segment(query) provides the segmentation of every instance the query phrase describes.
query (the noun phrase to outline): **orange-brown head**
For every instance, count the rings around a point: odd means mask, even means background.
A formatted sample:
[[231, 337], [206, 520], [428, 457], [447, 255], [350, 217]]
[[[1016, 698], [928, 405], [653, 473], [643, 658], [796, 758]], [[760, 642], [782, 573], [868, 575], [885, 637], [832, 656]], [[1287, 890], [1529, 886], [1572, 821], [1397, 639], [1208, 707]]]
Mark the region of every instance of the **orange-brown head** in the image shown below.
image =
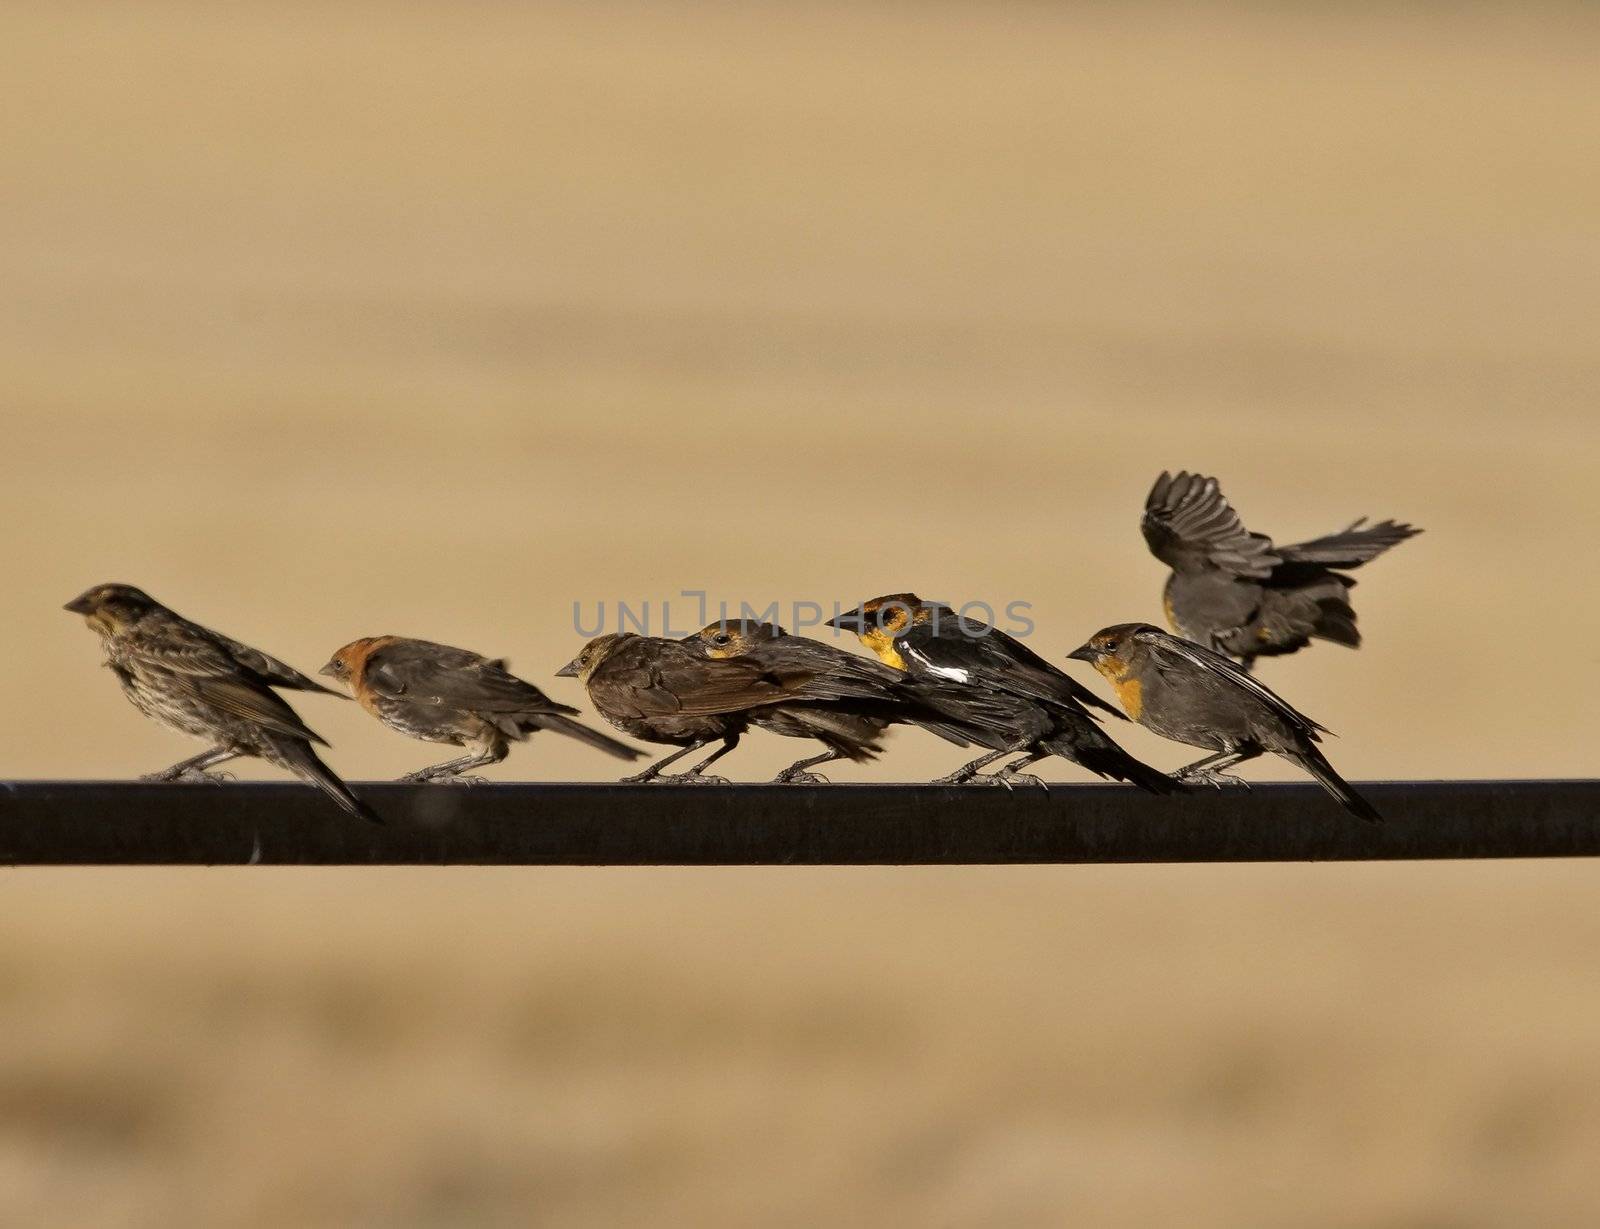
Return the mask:
[[1093, 666], [1110, 682], [1129, 717], [1135, 721], [1139, 721], [1143, 706], [1142, 685], [1139, 674], [1148, 651], [1139, 639], [1139, 633], [1145, 631], [1160, 631], [1147, 623], [1131, 623], [1111, 626], [1096, 633], [1083, 645], [1068, 655], [1072, 659], [1083, 661]]
[[375, 651], [397, 639], [393, 636], [364, 637], [351, 642], [338, 649], [320, 670], [318, 674], [346, 683], [358, 699], [365, 700], [364, 676], [368, 660]]

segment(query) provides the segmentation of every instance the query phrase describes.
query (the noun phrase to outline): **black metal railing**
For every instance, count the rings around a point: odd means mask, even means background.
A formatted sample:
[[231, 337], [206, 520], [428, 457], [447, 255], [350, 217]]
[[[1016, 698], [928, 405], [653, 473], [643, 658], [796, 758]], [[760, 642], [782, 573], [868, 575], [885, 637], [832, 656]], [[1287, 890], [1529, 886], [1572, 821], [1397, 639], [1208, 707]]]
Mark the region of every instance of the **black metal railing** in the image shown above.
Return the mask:
[[0, 783], [0, 865], [261, 864], [743, 865], [1223, 862], [1555, 857], [1600, 855], [1600, 781], [1522, 781], [1363, 782], [1359, 787], [1386, 816], [1376, 827], [1350, 817], [1313, 784], [1267, 784], [1166, 800], [1114, 785], [1054, 785], [1048, 789], [914, 785], [712, 786], [569, 784], [406, 785], [357, 783], [353, 788], [386, 819], [381, 827], [347, 816], [310, 788], [292, 783], [157, 784], [25, 781]]

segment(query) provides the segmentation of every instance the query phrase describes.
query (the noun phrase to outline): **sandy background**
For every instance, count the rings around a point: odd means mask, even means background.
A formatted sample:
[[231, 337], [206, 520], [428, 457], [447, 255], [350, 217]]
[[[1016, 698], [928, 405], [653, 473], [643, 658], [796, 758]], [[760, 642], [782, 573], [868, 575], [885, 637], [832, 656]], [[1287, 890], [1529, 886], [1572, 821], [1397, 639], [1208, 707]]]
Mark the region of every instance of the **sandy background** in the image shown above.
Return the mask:
[[[1267, 667], [1266, 678], [1342, 735], [1330, 753], [1352, 778], [1593, 774], [1600, 731], [1593, 618], [1600, 295], [1600, 12], [1580, 5], [1387, 16], [1380, 8], [1171, 10], [884, 2], [852, 5], [8, 5], [0, 39], [0, 390], [4, 416], [0, 777], [132, 776], [192, 750], [128, 708], [63, 602], [94, 581], [124, 580], [307, 669], [358, 634], [417, 634], [497, 653], [565, 700], [574, 599], [848, 600], [889, 590], [1034, 605], [1039, 649], [1057, 656], [1106, 622], [1158, 616], [1159, 571], [1136, 531], [1144, 490], [1162, 466], [1215, 471], [1253, 527], [1293, 539], [1372, 513], [1429, 529], [1362, 575], [1363, 652], [1327, 647]], [[1587, 865], [815, 871], [8, 873], [0, 888], [0, 1223], [97, 1226], [1183, 1225], [1445, 1229], [1600, 1222], [1600, 924]], [[335, 700], [299, 703], [351, 779], [398, 775], [432, 756]], [[489, 775], [601, 780], [612, 761], [544, 739]], [[936, 741], [902, 733], [884, 763], [837, 779], [918, 779], [954, 766]], [[760, 779], [802, 748], [759, 735], [727, 767]], [[1133, 732], [1127, 745], [1164, 766], [1187, 752]]]

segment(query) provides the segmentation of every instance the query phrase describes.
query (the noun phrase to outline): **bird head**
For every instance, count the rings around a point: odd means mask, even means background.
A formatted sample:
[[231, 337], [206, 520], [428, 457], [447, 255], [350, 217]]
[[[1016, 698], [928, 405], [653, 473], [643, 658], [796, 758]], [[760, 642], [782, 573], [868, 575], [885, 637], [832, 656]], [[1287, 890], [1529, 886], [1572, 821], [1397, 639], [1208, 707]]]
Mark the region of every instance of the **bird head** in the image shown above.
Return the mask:
[[108, 583], [92, 587], [63, 606], [64, 610], [82, 615], [90, 627], [102, 635], [112, 635], [135, 623], [146, 614], [159, 607], [159, 603], [134, 586], [116, 583]]
[[1070, 659], [1082, 661], [1091, 665], [1105, 677], [1114, 681], [1127, 677], [1143, 657], [1144, 647], [1139, 638], [1139, 632], [1158, 630], [1149, 625], [1141, 623], [1130, 623], [1107, 627], [1096, 633], [1083, 645], [1068, 655]]
[[710, 658], [719, 659], [745, 655], [761, 644], [781, 638], [788, 634], [781, 626], [754, 620], [728, 620], [714, 622], [697, 632], [682, 638], [682, 643]]
[[933, 607], [914, 594], [908, 592], [877, 597], [829, 621], [831, 625], [855, 633], [860, 641], [883, 661], [896, 669], [906, 669], [894, 642], [914, 624], [929, 619]]
[[360, 680], [368, 658], [380, 641], [391, 639], [388, 637], [367, 637], [350, 642], [336, 651], [317, 673], [351, 685]]
[[578, 678], [586, 684], [593, 673], [615, 650], [622, 642], [635, 638], [635, 633], [607, 633], [590, 640], [572, 660], [556, 672], [556, 677]]

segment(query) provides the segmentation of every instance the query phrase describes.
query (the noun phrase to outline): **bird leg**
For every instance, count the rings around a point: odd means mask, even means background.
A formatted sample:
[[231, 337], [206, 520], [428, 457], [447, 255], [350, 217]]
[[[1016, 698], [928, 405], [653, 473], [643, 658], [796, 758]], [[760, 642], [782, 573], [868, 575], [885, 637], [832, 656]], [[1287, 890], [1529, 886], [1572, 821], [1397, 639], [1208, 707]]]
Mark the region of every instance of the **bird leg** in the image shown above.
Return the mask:
[[658, 780], [663, 770], [676, 761], [707, 744], [712, 739], [706, 738], [690, 744], [670, 754], [636, 774], [620, 779], [620, 783], [645, 783]]
[[980, 769], [997, 760], [1014, 753], [1021, 748], [1008, 748], [981, 756], [944, 777], [934, 780], [931, 784], [956, 785], [968, 783], [999, 784], [998, 777], [983, 777], [975, 779]]
[[828, 784], [827, 778], [822, 775], [806, 771], [814, 766], [846, 758], [844, 751], [830, 750], [819, 755], [798, 761], [779, 773], [774, 779], [774, 783], [801, 784]]
[[1249, 788], [1248, 782], [1222, 770], [1257, 756], [1261, 752], [1252, 750], [1236, 750], [1220, 752], [1178, 770], [1172, 774], [1175, 780], [1209, 785], [1215, 788], [1236, 787]]
[[145, 782], [173, 782], [218, 784], [224, 778], [220, 775], [208, 774], [205, 770], [209, 767], [237, 757], [243, 753], [227, 747], [217, 746], [156, 773], [147, 774], [138, 778]]
[[498, 763], [506, 758], [508, 750], [504, 743], [488, 745], [472, 754], [421, 769], [398, 778], [403, 783], [443, 783], [465, 785], [485, 784], [486, 779], [482, 777], [461, 775], [470, 769]]
[[1034, 785], [1049, 793], [1048, 785], [1036, 775], [1021, 772], [1020, 770], [1048, 757], [1051, 753], [1046, 751], [1034, 751], [1011, 763], [1006, 765], [993, 775], [998, 783], [1010, 788], [1015, 784]]
[[677, 784], [729, 784], [728, 779], [718, 776], [703, 775], [706, 768], [737, 747], [740, 740], [740, 734], [730, 734], [725, 737], [723, 745], [688, 771], [672, 779]]

